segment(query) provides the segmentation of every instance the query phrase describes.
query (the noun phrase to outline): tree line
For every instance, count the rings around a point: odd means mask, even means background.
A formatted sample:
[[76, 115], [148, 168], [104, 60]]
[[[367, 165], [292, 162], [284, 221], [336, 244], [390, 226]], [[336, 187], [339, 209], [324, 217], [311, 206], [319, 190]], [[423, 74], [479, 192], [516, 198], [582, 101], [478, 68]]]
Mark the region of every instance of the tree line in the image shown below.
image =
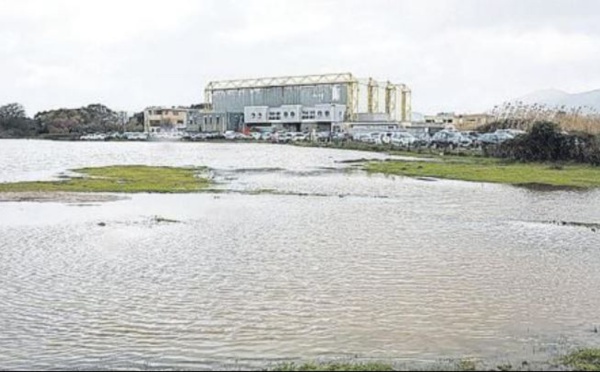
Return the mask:
[[77, 136], [88, 133], [124, 132], [143, 131], [143, 112], [137, 113], [132, 118], [124, 118], [117, 112], [101, 104], [91, 104], [84, 107], [72, 109], [61, 109], [39, 112], [32, 118], [28, 117], [23, 106], [17, 102], [0, 106], [0, 138], [27, 138], [61, 136]]

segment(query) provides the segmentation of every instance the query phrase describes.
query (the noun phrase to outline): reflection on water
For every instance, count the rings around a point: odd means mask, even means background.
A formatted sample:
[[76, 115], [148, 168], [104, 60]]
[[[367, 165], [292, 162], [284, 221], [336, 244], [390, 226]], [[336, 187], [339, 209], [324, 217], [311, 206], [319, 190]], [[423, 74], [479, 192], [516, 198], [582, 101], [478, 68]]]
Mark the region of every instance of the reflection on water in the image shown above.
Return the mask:
[[[599, 323], [600, 291], [600, 235], [585, 227], [548, 224], [543, 221], [600, 222], [600, 192], [541, 192], [498, 185], [444, 181], [434, 182], [345, 171], [338, 161], [366, 157], [361, 153], [262, 145], [148, 144], [60, 143], [32, 141], [0, 141], [0, 181], [51, 177], [64, 170], [80, 166], [145, 163], [211, 166], [228, 190], [268, 190], [307, 196], [258, 194], [135, 195], [125, 200], [76, 206], [62, 203], [0, 203], [0, 369], [100, 368], [175, 369], [247, 368], [260, 367], [286, 359], [343, 357], [432, 359], [463, 356], [547, 359], [547, 355], [570, 346], [600, 344], [592, 328]], [[156, 215], [181, 223], [158, 223]]]

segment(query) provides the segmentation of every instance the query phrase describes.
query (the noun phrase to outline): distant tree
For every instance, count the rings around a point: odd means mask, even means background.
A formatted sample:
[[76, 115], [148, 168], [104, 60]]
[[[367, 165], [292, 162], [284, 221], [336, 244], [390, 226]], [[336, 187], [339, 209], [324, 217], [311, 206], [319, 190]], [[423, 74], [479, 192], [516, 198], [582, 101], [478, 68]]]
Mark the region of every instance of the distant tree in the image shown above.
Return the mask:
[[144, 130], [144, 112], [140, 112], [134, 114], [125, 125], [124, 130], [126, 132], [143, 132]]
[[118, 113], [101, 104], [91, 104], [85, 107], [74, 109], [60, 109], [37, 113], [35, 117], [39, 122], [42, 128], [49, 133], [82, 133], [105, 132], [121, 131], [122, 127], [121, 118]]
[[18, 103], [11, 103], [0, 107], [0, 120], [3, 121], [11, 119], [23, 119], [27, 118], [24, 107]]
[[14, 138], [29, 137], [37, 135], [40, 129], [36, 121], [30, 119], [26, 115], [24, 107], [18, 103], [11, 103], [6, 105], [0, 106], [0, 137]]

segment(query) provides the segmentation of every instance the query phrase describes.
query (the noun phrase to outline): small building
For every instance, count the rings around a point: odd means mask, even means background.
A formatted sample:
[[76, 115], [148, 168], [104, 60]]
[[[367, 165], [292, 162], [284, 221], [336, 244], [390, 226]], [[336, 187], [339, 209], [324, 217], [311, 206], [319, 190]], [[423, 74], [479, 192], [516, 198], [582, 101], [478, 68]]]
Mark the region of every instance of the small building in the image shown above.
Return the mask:
[[191, 109], [186, 107], [164, 107], [149, 107], [144, 110], [144, 131], [148, 133], [151, 132], [178, 131], [185, 131], [188, 123], [188, 116]]
[[496, 118], [492, 115], [486, 114], [466, 114], [464, 115], [459, 115], [458, 119], [457, 128], [460, 130], [474, 130], [480, 127], [490, 123]]
[[447, 125], [451, 125], [455, 127], [458, 122], [458, 116], [454, 112], [450, 113], [439, 113], [436, 115], [425, 115], [425, 124]]
[[444, 113], [438, 113], [437, 115], [429, 116], [425, 116], [425, 124], [432, 125], [439, 125], [453, 127], [459, 130], [474, 130], [481, 126], [491, 123], [494, 119], [494, 116], [487, 114], [466, 114]]

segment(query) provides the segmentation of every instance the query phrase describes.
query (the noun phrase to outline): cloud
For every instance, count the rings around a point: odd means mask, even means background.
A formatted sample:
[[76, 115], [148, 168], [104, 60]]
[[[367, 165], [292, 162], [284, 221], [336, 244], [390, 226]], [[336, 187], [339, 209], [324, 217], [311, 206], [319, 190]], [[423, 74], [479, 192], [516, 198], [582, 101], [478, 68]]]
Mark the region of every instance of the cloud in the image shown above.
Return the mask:
[[275, 0], [200, 0], [143, 1], [139, 0], [80, 1], [76, 0], [1, 0], [0, 17], [0, 102], [21, 101], [31, 112], [61, 106], [74, 106], [101, 101], [118, 109], [137, 110], [156, 104], [175, 105], [202, 101], [202, 89], [209, 80], [219, 79], [350, 71], [360, 76], [407, 83], [413, 88], [414, 109], [427, 112], [444, 110], [478, 111], [534, 90], [552, 87], [574, 92], [600, 88], [600, 75], [596, 72], [600, 59], [600, 25], [597, 21], [600, 3], [594, 0], [497, 0], [423, 0], [418, 2], [398, 0]]

